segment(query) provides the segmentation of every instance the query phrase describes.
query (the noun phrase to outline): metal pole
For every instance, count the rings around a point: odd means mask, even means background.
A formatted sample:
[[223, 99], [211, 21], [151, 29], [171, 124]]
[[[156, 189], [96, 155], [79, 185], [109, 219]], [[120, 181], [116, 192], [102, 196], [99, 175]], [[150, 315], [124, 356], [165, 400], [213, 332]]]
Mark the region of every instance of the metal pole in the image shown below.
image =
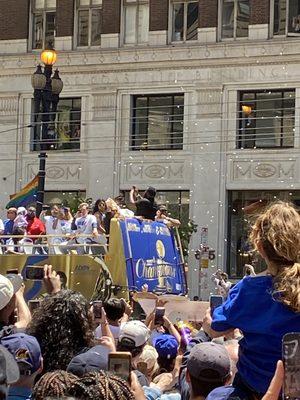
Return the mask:
[[47, 156], [46, 152], [40, 152], [39, 157], [39, 164], [38, 181], [37, 202], [37, 207], [36, 212], [37, 210], [37, 216], [39, 216], [42, 211], [44, 200], [45, 177], [46, 175], [46, 160]]

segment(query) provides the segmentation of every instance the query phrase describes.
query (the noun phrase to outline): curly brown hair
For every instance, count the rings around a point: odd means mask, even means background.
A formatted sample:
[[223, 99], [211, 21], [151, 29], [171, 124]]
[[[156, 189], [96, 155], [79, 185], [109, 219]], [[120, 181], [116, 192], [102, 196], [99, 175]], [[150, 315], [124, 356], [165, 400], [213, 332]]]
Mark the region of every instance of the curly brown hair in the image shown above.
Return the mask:
[[279, 300], [285, 305], [296, 312], [300, 312], [300, 237], [300, 215], [292, 204], [286, 203], [280, 201], [270, 205], [264, 212], [258, 216], [252, 228], [250, 235], [250, 240], [256, 250], [262, 249], [268, 260], [268, 268], [273, 277], [274, 293], [279, 294]]
[[74, 397], [79, 400], [92, 400], [96, 399], [101, 400], [134, 400], [134, 396], [133, 394], [124, 380], [116, 376], [108, 374], [102, 370], [98, 372], [91, 372], [86, 374], [82, 377], [75, 381], [69, 390], [68, 394]]
[[41, 347], [44, 363], [44, 372], [48, 372], [60, 369], [65, 370], [72, 358], [85, 348], [93, 346], [93, 318], [89, 308], [89, 303], [80, 293], [69, 290], [63, 290], [54, 295], [47, 296], [35, 312], [32, 320], [27, 329], [27, 333], [36, 337]]
[[61, 398], [65, 396], [70, 387], [78, 380], [78, 377], [70, 373], [60, 370], [56, 370], [58, 371], [49, 372], [42, 376], [40, 380], [36, 383], [33, 389], [32, 396], [32, 400], [43, 400], [48, 397]]

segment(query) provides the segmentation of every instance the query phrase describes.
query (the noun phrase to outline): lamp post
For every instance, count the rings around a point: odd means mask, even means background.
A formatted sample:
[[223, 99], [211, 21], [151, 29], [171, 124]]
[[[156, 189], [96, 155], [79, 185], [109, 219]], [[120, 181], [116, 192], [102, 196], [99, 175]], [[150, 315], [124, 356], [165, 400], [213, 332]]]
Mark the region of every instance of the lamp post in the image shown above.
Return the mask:
[[[44, 195], [45, 183], [47, 150], [55, 148], [55, 136], [50, 137], [49, 133], [55, 131], [52, 126], [54, 125], [57, 111], [57, 107], [59, 100], [59, 95], [63, 87], [63, 83], [59, 76], [59, 72], [57, 68], [52, 77], [52, 68], [57, 59], [57, 55], [54, 49], [46, 49], [41, 54], [41, 60], [44, 65], [44, 71], [42, 70], [42, 66], [38, 65], [36, 70], [32, 77], [31, 81], [34, 92], [34, 125], [35, 133], [38, 127], [39, 129], [39, 138], [38, 142], [40, 151], [39, 156], [38, 188], [37, 195], [37, 215], [39, 216], [42, 210], [44, 199]], [[38, 118], [41, 112], [41, 123], [38, 125]]]

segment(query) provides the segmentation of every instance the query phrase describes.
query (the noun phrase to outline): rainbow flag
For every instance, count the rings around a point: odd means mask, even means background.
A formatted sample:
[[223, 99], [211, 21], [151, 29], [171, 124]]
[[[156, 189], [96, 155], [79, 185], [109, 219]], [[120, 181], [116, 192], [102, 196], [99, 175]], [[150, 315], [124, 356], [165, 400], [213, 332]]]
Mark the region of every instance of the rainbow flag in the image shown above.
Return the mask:
[[22, 206], [25, 207], [29, 205], [31, 203], [36, 202], [36, 199], [38, 187], [38, 176], [35, 176], [34, 179], [29, 182], [25, 187], [21, 189], [21, 191], [12, 195], [10, 195], [10, 200], [6, 206], [6, 210], [7, 209], [11, 207], [15, 207], [17, 208]]

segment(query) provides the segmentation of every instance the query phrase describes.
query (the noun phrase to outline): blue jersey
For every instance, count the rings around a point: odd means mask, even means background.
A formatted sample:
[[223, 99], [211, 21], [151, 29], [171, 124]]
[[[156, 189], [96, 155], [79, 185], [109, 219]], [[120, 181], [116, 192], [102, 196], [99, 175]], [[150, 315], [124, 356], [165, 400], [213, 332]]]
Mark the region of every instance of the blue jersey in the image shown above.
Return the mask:
[[238, 366], [238, 370], [241, 377], [252, 389], [259, 393], [265, 393], [275, 372], [277, 361], [282, 358], [282, 338], [287, 332], [300, 332], [300, 314], [290, 310], [279, 301], [272, 296], [272, 276], [258, 276], [256, 277], [247, 277], [240, 281], [230, 292], [228, 298], [223, 305], [215, 309], [213, 314], [212, 329], [216, 331], [224, 331], [234, 328], [239, 328], [243, 333], [244, 337], [240, 342], [240, 346]]

